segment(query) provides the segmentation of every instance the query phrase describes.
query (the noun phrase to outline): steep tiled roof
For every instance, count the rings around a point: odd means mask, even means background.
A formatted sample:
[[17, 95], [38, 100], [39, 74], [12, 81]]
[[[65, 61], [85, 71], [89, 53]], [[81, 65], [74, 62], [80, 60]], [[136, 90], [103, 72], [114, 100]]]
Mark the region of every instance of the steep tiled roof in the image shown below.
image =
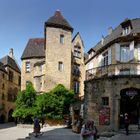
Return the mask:
[[2, 62], [0, 62], [0, 70], [6, 72], [6, 71]]
[[3, 63], [4, 67], [8, 66], [12, 68], [16, 71], [20, 73], [21, 72], [19, 67], [18, 66], [18, 65], [14, 59], [7, 55], [8, 56], [6, 56], [1, 59], [0, 60], [1, 63]]
[[[111, 34], [106, 36], [104, 39], [104, 41], [103, 46], [101, 42], [101, 41], [94, 46], [96, 47], [93, 47], [93, 50], [97, 51], [104, 47], [109, 43], [114, 40], [122, 36], [122, 33], [123, 29], [121, 25], [122, 23], [116, 28], [115, 28]], [[140, 33], [140, 18], [138, 18], [130, 20], [132, 28], [132, 30], [130, 34], [135, 33]]]
[[21, 59], [24, 60], [22, 59], [35, 58], [44, 58], [45, 56], [44, 43], [44, 39], [42, 38], [32, 38], [34, 39], [29, 39], [29, 40], [23, 53]]
[[46, 26], [52, 27], [56, 27], [66, 29], [72, 31], [73, 31], [73, 28], [72, 27], [64, 17], [62, 16], [60, 11], [56, 11], [54, 15], [55, 16], [50, 17], [45, 23]]

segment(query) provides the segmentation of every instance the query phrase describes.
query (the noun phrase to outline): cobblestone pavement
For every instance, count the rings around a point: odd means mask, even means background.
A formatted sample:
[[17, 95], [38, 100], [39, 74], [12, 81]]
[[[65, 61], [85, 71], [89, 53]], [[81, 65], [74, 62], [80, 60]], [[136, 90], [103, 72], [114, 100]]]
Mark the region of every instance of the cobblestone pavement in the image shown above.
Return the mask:
[[[11, 123], [12, 124], [0, 124], [0, 140], [80, 140], [80, 135], [72, 132], [71, 129], [67, 129], [62, 126], [49, 127], [45, 127], [40, 131], [44, 134], [43, 135], [36, 138], [37, 137], [31, 136], [29, 138], [29, 132], [30, 134], [33, 130], [32, 127], [24, 128], [18, 127]], [[119, 134], [110, 138], [102, 137], [101, 137], [97, 140], [140, 140], [140, 134], [131, 134], [127, 136], [124, 134]]]

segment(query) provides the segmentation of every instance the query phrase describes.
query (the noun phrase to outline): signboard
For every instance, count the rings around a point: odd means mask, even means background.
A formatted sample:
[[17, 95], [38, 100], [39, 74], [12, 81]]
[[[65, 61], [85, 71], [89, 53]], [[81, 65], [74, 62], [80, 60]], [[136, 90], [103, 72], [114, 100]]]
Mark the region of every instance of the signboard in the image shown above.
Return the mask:
[[110, 108], [108, 107], [102, 107], [99, 112], [99, 125], [109, 125], [110, 123]]
[[130, 97], [130, 99], [132, 99], [138, 94], [137, 91], [133, 90], [128, 90], [127, 92], [126, 90], [126, 95]]

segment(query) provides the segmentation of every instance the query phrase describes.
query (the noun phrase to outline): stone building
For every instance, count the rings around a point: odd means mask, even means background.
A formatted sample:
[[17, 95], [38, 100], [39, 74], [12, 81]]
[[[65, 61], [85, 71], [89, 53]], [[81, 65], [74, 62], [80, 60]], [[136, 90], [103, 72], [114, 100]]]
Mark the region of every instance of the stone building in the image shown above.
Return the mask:
[[14, 102], [16, 98], [18, 91], [19, 89], [20, 91], [21, 79], [21, 72], [19, 67], [14, 57], [13, 53], [13, 49], [11, 49], [9, 55], [6, 56], [0, 59], [0, 92], [0, 123], [13, 121], [12, 114], [13, 110], [15, 106]]
[[21, 58], [22, 59], [21, 78], [21, 88], [22, 90], [26, 88], [26, 84], [30, 81], [32, 82], [36, 91], [40, 93], [49, 91], [54, 88], [57, 84], [63, 84], [66, 88], [71, 89], [73, 89], [75, 93], [75, 96], [79, 97], [83, 96], [84, 92], [84, 82], [85, 78], [84, 55], [84, 47], [83, 42], [79, 33], [78, 33], [72, 38], [73, 29], [72, 27], [65, 18], [61, 15], [60, 11], [56, 11], [55, 14], [46, 21], [44, 27], [44, 38], [35, 38], [29, 39]]
[[102, 37], [100, 42], [88, 51], [89, 57], [86, 63], [86, 69], [85, 92], [85, 119], [91, 119], [95, 120], [96, 125], [101, 129], [98, 130], [110, 130], [114, 131], [124, 127], [124, 113], [128, 113], [130, 120], [130, 127], [134, 128], [138, 128], [140, 121], [140, 19], [127, 19], [119, 25], [115, 29], [109, 28], [107, 37]]

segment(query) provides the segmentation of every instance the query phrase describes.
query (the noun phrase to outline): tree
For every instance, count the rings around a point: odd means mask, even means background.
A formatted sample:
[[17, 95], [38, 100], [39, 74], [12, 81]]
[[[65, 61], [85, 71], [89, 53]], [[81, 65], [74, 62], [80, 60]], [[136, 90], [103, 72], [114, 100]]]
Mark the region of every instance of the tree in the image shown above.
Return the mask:
[[36, 96], [36, 92], [31, 82], [29, 82], [26, 88], [26, 90], [20, 91], [18, 94], [16, 102], [16, 107], [13, 113], [13, 117], [18, 117], [21, 121], [21, 119], [25, 122], [31, 121], [31, 119], [35, 114], [35, 106]]
[[62, 119], [64, 114], [69, 114], [69, 109], [70, 105], [74, 100], [74, 95], [73, 91], [71, 91], [65, 88], [63, 85], [59, 84], [60, 85], [57, 85], [54, 89], [47, 93], [45, 93], [41, 95], [38, 96], [36, 102], [36, 108], [37, 106], [36, 115], [37, 115], [42, 118], [43, 117], [45, 116], [50, 119]]

